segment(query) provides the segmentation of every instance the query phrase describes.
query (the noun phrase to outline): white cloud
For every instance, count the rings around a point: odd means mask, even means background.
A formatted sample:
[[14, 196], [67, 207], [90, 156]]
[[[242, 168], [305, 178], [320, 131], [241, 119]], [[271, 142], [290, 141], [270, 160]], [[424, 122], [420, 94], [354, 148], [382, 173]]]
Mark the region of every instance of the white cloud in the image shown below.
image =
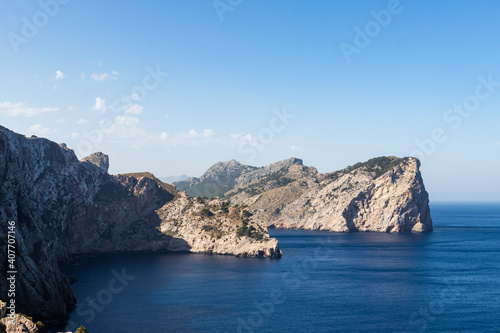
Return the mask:
[[205, 129], [201, 132], [199, 132], [193, 129], [192, 129], [187, 132], [181, 132], [179, 135], [180, 138], [190, 139], [191, 138], [209, 138], [214, 136], [214, 131], [211, 129]]
[[85, 119], [82, 118], [78, 120], [77, 123], [78, 124], [83, 124], [89, 122]]
[[90, 78], [96, 81], [97, 82], [101, 82], [107, 80], [116, 80], [119, 73], [113, 70], [111, 74], [107, 73], [103, 73], [99, 74], [100, 73], [94, 73], [90, 75]]
[[0, 113], [5, 114], [11, 116], [15, 116], [22, 115], [26, 117], [36, 116], [37, 115], [44, 112], [48, 112], [57, 111], [59, 108], [41, 107], [43, 108], [37, 107], [30, 107], [20, 102], [15, 103], [6, 101], [2, 101], [4, 102], [0, 102]]
[[57, 80], [61, 80], [65, 78], [65, 76], [61, 71], [57, 70], [55, 75], [55, 79]]
[[204, 129], [202, 133], [202, 136], [206, 138], [213, 137], [215, 134], [213, 130], [211, 129]]
[[81, 75], [81, 80], [84, 80], [86, 78], [86, 74], [84, 71]]
[[230, 135], [230, 146], [232, 147], [236, 146], [240, 146], [244, 144], [248, 144], [252, 146], [254, 146], [256, 142], [256, 137], [255, 137], [251, 134], [244, 134], [236, 133]]
[[[175, 135], [169, 135], [165, 132], [162, 132], [160, 136], [162, 142], [169, 146], [204, 146], [209, 143], [213, 143], [215, 139], [215, 132], [211, 129], [204, 129], [201, 131], [199, 131], [192, 129], [188, 131], [176, 133]], [[154, 137], [150, 137], [153, 139], [154, 144]]]
[[36, 124], [29, 127], [29, 131], [34, 134], [43, 135], [45, 136], [55, 132], [56, 130], [51, 129], [43, 126], [40, 124]]
[[304, 151], [303, 147], [295, 145], [292, 145], [288, 148], [293, 152], [300, 152]]
[[100, 97], [97, 97], [95, 100], [95, 105], [94, 103], [93, 109], [98, 111], [105, 112], [107, 109], [106, 104], [106, 100]]
[[[113, 123], [105, 130], [105, 134], [111, 135], [123, 138], [138, 137], [147, 137], [146, 133], [139, 128], [139, 119], [135, 117], [127, 116], [116, 116]], [[103, 123], [100, 124], [103, 125]]]
[[95, 73], [90, 75], [91, 78], [96, 81], [103, 81], [107, 80], [110, 76], [110, 75], [106, 73], [101, 74], [97, 74]]
[[138, 115], [142, 113], [143, 111], [143, 106], [142, 106], [138, 104], [131, 104], [133, 105], [128, 105], [125, 110], [125, 113], [129, 114], [133, 114]]

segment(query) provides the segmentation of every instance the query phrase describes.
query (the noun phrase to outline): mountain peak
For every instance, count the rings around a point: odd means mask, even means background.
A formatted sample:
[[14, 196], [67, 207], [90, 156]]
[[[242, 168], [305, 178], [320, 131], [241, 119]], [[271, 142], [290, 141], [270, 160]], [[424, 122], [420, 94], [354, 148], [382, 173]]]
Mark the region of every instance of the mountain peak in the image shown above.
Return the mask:
[[200, 178], [201, 180], [215, 176], [218, 174], [223, 173], [231, 173], [238, 169], [242, 167], [243, 165], [237, 161], [233, 159], [232, 160], [224, 162], [220, 162], [220, 161], [211, 166]]
[[87, 162], [95, 165], [102, 169], [104, 172], [108, 172], [109, 166], [109, 159], [108, 155], [104, 154], [101, 152], [96, 152], [82, 159], [81, 162]]

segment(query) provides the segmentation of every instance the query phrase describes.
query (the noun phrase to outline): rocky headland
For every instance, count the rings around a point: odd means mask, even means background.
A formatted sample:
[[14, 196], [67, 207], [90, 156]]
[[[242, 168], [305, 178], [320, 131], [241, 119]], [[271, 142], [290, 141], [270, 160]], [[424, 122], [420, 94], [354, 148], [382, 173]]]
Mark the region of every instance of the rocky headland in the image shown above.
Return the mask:
[[[339, 171], [322, 174], [313, 167], [304, 166], [302, 159], [292, 158], [275, 163], [262, 168], [247, 168], [248, 172], [237, 175], [232, 182], [233, 188], [218, 197], [234, 203], [247, 206], [257, 220], [265, 227], [292, 228], [341, 232], [364, 231], [400, 233], [410, 233], [431, 232], [433, 228], [429, 205], [429, 199], [419, 170], [420, 162], [414, 158], [381, 157], [351, 166]], [[212, 167], [212, 173], [199, 177], [213, 188], [216, 180]], [[197, 181], [197, 189], [203, 193], [203, 181]], [[225, 169], [220, 161], [217, 165], [220, 173]]]

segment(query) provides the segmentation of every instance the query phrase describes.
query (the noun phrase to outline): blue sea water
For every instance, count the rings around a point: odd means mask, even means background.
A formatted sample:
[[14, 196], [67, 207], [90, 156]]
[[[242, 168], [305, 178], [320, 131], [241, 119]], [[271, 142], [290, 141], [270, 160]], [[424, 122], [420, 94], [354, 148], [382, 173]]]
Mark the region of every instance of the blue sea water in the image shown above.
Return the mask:
[[271, 235], [279, 240], [284, 258], [277, 260], [191, 254], [118, 254], [82, 257], [64, 268], [67, 274], [78, 279], [73, 289], [80, 305], [72, 313], [70, 326], [83, 324], [91, 333], [104, 332], [305, 332], [500, 332], [500, 204], [433, 204], [431, 208], [435, 229], [431, 234], [335, 233], [312, 231], [270, 230]]

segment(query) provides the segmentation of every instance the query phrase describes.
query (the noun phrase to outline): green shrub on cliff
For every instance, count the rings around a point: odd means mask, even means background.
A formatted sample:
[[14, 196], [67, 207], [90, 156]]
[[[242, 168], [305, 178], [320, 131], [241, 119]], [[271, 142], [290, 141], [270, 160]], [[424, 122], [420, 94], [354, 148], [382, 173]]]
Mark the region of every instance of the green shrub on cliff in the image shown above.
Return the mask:
[[264, 235], [262, 231], [257, 229], [253, 226], [249, 225], [249, 221], [248, 219], [244, 219], [241, 225], [236, 229], [236, 233], [238, 237], [248, 237], [252, 238], [256, 240], [260, 240], [264, 238]]
[[87, 329], [83, 326], [83, 325], [79, 327], [75, 332], [76, 333], [89, 333]]
[[241, 213], [241, 216], [244, 218], [248, 218], [252, 216], [253, 214], [247, 210], [243, 210]]
[[209, 208], [204, 208], [200, 211], [200, 215], [204, 217], [212, 217], [214, 215]]
[[42, 333], [46, 332], [45, 330], [45, 326], [41, 321], [37, 321], [35, 324], [38, 330], [38, 333]]

